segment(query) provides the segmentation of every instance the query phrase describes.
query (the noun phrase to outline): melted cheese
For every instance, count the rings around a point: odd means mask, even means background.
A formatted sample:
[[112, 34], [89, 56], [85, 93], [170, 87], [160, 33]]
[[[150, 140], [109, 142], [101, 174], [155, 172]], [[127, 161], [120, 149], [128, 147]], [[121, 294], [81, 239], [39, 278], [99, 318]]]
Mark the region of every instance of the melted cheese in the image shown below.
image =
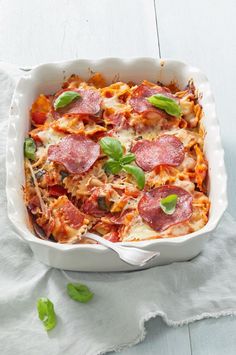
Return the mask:
[[170, 130], [163, 132], [163, 133], [171, 135], [174, 135], [181, 140], [184, 146], [187, 147], [194, 145], [196, 143], [200, 144], [201, 145], [203, 144], [203, 140], [201, 136], [197, 133], [192, 131], [189, 131], [185, 129], [172, 129], [174, 130]]
[[142, 240], [146, 240], [152, 238], [153, 238], [158, 235], [158, 233], [145, 224], [140, 220], [139, 223], [132, 225], [129, 232], [127, 236], [124, 236], [123, 240], [122, 241]]
[[57, 132], [50, 127], [51, 128], [49, 128], [38, 133], [39, 138], [40, 138], [44, 146], [44, 147], [48, 147], [50, 145], [54, 144], [58, 144], [61, 139], [65, 136], [65, 134], [60, 132]]
[[160, 134], [161, 130], [160, 126], [156, 125], [155, 127], [148, 128], [142, 131], [144, 132], [141, 133], [142, 139], [151, 140], [155, 140], [158, 136]]
[[50, 145], [57, 144], [61, 141], [60, 140], [66, 135], [63, 133], [57, 132], [51, 128], [48, 128], [48, 129], [40, 131], [41, 132], [37, 133], [38, 136], [41, 140], [43, 144], [43, 146], [39, 146], [36, 151], [36, 158], [39, 159], [46, 154], [47, 150], [47, 149]]
[[123, 236], [122, 242], [123, 241], [133, 241], [137, 240], [142, 241], [150, 239], [159, 238], [166, 238], [177, 237], [183, 235], [185, 235], [193, 231], [198, 230], [200, 225], [201, 225], [201, 229], [205, 224], [202, 219], [195, 221], [191, 218], [190, 221], [180, 223], [170, 227], [164, 231], [160, 232], [158, 232], [154, 230], [146, 224], [142, 222], [143, 221], [139, 218], [137, 222], [132, 225], [127, 235]]
[[174, 185], [182, 188], [190, 193], [193, 193], [195, 188], [194, 182], [193, 184], [190, 180], [184, 179], [186, 180], [180, 180], [178, 177], [175, 181]]
[[126, 105], [120, 102], [118, 97], [114, 95], [110, 98], [108, 98], [104, 97], [102, 103], [102, 107], [103, 109], [108, 108], [112, 108], [117, 112], [121, 112], [126, 110]]
[[196, 164], [196, 160], [186, 152], [185, 155], [185, 157], [182, 163], [178, 168], [180, 171], [187, 170], [194, 170]]
[[[128, 92], [130, 89], [128, 85], [123, 83], [116, 83], [107, 88], [102, 89], [102, 93], [104, 93], [104, 94], [101, 106], [103, 108], [101, 109], [112, 108], [117, 112], [123, 112], [129, 110], [131, 110], [131, 107], [126, 103], [122, 103], [119, 98], [119, 96], [120, 96], [126, 92]], [[110, 97], [106, 97], [106, 91], [110, 92], [112, 96]]]
[[132, 143], [135, 137], [135, 133], [133, 129], [131, 127], [130, 129], [122, 130], [119, 131], [114, 133], [113, 136], [118, 139], [121, 143], [126, 149], [126, 151], [129, 151], [131, 148]]

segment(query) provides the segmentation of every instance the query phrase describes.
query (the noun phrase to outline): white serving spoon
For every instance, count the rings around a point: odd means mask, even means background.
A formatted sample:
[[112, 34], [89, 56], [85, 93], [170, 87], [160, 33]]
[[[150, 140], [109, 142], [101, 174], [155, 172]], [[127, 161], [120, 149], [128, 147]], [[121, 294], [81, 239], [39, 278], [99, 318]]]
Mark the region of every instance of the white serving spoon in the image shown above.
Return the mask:
[[156, 257], [160, 255], [160, 253], [158, 252], [153, 252], [133, 247], [125, 246], [121, 246], [116, 243], [114, 243], [103, 238], [97, 235], [91, 233], [87, 233], [83, 236], [90, 239], [91, 239], [108, 248], [111, 249], [116, 252], [123, 261], [131, 265], [138, 266], [143, 266], [148, 262]]
[[[83, 237], [91, 239], [108, 248], [111, 249], [116, 252], [123, 261], [131, 265], [138, 266], [142, 267], [143, 266], [148, 262], [156, 257], [160, 255], [160, 253], [158, 252], [153, 252], [140, 249], [132, 247], [124, 246], [117, 245], [117, 244], [109, 241], [97, 235], [91, 233], [87, 233], [83, 236], [80, 237], [84, 238]], [[43, 230], [35, 223], [34, 223], [32, 219], [32, 224], [35, 232], [38, 237], [45, 240], [47, 239]]]

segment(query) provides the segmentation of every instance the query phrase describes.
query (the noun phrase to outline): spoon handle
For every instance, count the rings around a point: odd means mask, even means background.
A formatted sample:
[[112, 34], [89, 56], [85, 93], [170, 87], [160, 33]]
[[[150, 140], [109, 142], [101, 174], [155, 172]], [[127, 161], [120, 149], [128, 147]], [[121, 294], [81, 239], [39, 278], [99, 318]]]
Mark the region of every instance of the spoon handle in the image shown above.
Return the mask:
[[116, 245], [112, 242], [97, 235], [92, 233], [86, 233], [85, 237], [88, 238], [92, 239], [92, 240], [96, 241], [100, 244], [109, 248], [115, 251], [116, 251], [116, 250], [118, 246]]
[[91, 233], [87, 233], [86, 236], [87, 237], [92, 239], [112, 250], [116, 252], [123, 261], [131, 265], [139, 266], [143, 266], [149, 261], [160, 255], [160, 253], [158, 252], [154, 252], [141, 249], [133, 247], [123, 246], [118, 245], [99, 236]]

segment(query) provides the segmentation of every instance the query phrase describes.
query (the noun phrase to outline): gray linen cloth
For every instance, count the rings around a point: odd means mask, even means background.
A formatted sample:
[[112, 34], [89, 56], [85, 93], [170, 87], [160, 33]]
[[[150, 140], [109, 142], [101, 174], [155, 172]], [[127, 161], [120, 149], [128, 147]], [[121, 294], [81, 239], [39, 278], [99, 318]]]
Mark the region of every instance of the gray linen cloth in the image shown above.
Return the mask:
[[[160, 315], [169, 326], [176, 326], [204, 318], [236, 314], [236, 224], [230, 216], [226, 214], [201, 254], [190, 262], [183, 262], [136, 272], [122, 273], [89, 273], [67, 272], [47, 267], [36, 260], [27, 244], [21, 241], [7, 218], [5, 187], [5, 150], [8, 113], [11, 99], [15, 84], [22, 72], [10, 65], [0, 64], [0, 130], [1, 134], [0, 145], [0, 225], [1, 229], [0, 250], [0, 355], [28, 355], [61, 354], [94, 355], [120, 349], [137, 343], [145, 338], [145, 321]], [[36, 302], [39, 297], [48, 297], [53, 301], [58, 319], [58, 324], [55, 329], [48, 333], [45, 332], [36, 312]], [[81, 304], [73, 301], [66, 295], [66, 285], [70, 281], [76, 281], [87, 284], [93, 291], [95, 295], [93, 300], [87, 304]]]

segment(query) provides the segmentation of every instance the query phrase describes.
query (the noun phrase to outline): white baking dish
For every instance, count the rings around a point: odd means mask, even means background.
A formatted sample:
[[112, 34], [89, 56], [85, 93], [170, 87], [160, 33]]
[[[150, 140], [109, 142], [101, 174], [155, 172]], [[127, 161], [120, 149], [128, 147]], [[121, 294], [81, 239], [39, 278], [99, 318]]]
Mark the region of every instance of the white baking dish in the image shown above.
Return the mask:
[[224, 154], [221, 144], [219, 128], [216, 116], [214, 100], [207, 79], [199, 70], [181, 62], [167, 59], [163, 60], [148, 58], [126, 59], [108, 58], [97, 60], [76, 60], [58, 63], [44, 64], [34, 68], [20, 79], [15, 91], [12, 103], [9, 122], [7, 153], [6, 163], [7, 167], [7, 183], [8, 213], [9, 217], [22, 239], [29, 244], [35, 255], [39, 260], [48, 265], [63, 269], [83, 271], [121, 271], [138, 269], [122, 262], [116, 254], [100, 245], [65, 245], [39, 239], [28, 229], [28, 217], [22, 196], [22, 185], [24, 185], [23, 154], [23, 142], [29, 128], [29, 109], [37, 96], [41, 93], [52, 93], [60, 87], [65, 78], [75, 73], [86, 79], [91, 75], [91, 71], [103, 73], [108, 81], [116, 80], [140, 82], [144, 79], [151, 81], [160, 81], [167, 84], [174, 80], [180, 88], [184, 88], [191, 77], [202, 96], [201, 102], [205, 114], [203, 118], [204, 127], [207, 133], [205, 139], [205, 151], [209, 164], [210, 198], [211, 202], [210, 217], [206, 226], [200, 230], [185, 236], [167, 239], [161, 239], [139, 242], [121, 243], [125, 245], [131, 245], [149, 250], [160, 251], [160, 257], [146, 266], [161, 265], [177, 261], [189, 260], [198, 254], [202, 249], [210, 232], [215, 228], [227, 206], [226, 184], [227, 180], [224, 163]]

